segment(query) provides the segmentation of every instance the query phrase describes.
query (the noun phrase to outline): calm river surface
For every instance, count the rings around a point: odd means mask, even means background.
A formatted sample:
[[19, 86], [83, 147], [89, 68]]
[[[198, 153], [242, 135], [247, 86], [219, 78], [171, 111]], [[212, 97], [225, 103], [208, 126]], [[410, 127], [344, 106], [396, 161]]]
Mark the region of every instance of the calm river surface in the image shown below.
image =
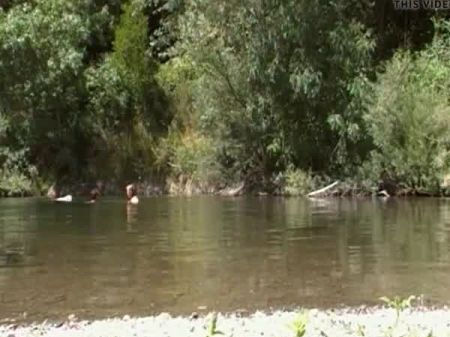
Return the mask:
[[276, 309], [295, 306], [326, 307], [345, 305], [375, 304], [380, 296], [423, 294], [432, 304], [450, 304], [450, 200], [430, 199], [410, 200], [392, 199], [385, 202], [377, 199], [356, 200], [342, 199], [315, 201], [293, 198], [231, 198], [205, 197], [181, 198], [159, 197], [144, 199], [136, 206], [128, 206], [120, 199], [103, 199], [93, 206], [80, 203], [58, 204], [42, 199], [0, 199], [0, 319], [24, 317], [28, 320], [59, 319], [72, 313], [84, 318], [124, 315], [147, 315], [165, 311], [177, 314], [189, 314], [194, 311], [217, 310], [224, 312], [234, 310]]

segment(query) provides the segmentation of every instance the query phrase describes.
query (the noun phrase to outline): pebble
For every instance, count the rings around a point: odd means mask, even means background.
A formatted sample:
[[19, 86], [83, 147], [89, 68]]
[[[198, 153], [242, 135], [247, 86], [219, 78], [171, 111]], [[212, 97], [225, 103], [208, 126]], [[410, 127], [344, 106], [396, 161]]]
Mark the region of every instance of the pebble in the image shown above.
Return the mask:
[[[370, 308], [366, 311], [346, 309], [329, 311], [313, 310], [307, 311], [307, 320], [305, 337], [321, 337], [325, 335], [336, 337], [354, 337], [363, 335], [367, 337], [376, 337], [385, 336], [388, 331], [391, 336], [420, 337], [428, 337], [431, 331], [433, 337], [450, 337], [450, 310], [446, 309], [421, 310], [406, 310], [401, 313], [397, 323], [395, 309]], [[149, 336], [156, 337], [204, 337], [208, 335], [212, 314], [192, 320], [191, 317], [173, 317], [166, 312], [156, 316], [137, 318], [126, 315], [121, 318], [108, 319], [91, 321], [77, 321], [77, 325], [53, 325], [47, 322], [22, 326], [0, 325], [0, 336], [29, 337], [41, 336], [46, 337], [145, 337]], [[223, 337], [254, 337], [258, 336], [271, 337], [290, 337], [295, 336], [295, 332], [292, 328], [292, 324], [299, 316], [300, 311], [276, 311], [271, 313], [257, 312], [241, 318], [238, 313], [224, 315], [217, 314], [217, 330], [221, 332]]]

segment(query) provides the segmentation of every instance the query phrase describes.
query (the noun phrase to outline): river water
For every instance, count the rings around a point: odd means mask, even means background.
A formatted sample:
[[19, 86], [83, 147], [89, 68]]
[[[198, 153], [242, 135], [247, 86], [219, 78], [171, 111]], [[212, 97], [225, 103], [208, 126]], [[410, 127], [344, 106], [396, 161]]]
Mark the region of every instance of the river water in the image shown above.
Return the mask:
[[103, 199], [96, 204], [88, 205], [76, 201], [70, 204], [56, 204], [44, 199], [0, 199], [0, 319], [11, 318], [25, 320], [61, 319], [72, 313], [84, 319], [126, 315], [146, 315], [168, 312], [175, 314], [189, 314], [194, 311], [270, 310], [300, 306], [325, 308], [346, 305], [377, 304], [380, 296], [423, 294], [426, 301], [438, 305], [450, 303], [450, 200], [432, 199], [392, 199], [385, 201], [378, 199], [353, 200], [349, 199], [314, 200], [296, 198], [261, 198], [253, 197], [231, 198], [205, 197], [182, 198], [160, 197], [144, 199], [136, 206], [127, 206], [122, 199]]

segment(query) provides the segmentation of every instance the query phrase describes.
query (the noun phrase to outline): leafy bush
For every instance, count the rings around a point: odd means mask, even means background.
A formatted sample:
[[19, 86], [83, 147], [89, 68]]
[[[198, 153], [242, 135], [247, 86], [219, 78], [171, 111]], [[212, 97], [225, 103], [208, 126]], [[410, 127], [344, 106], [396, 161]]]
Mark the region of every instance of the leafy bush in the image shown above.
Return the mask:
[[450, 25], [446, 23], [436, 23], [438, 32], [432, 44], [423, 51], [414, 54], [406, 51], [399, 51], [386, 65], [385, 71], [379, 75], [378, 81], [373, 85], [373, 98], [369, 103], [365, 119], [366, 124], [377, 149], [372, 152], [370, 163], [372, 176], [388, 176], [404, 183], [409, 187], [434, 191], [438, 189], [444, 174], [448, 172], [450, 161], [450, 57], [447, 50], [450, 46]]
[[172, 136], [170, 147], [171, 155], [169, 159], [169, 164], [172, 168], [172, 172], [176, 175], [183, 174], [199, 182], [208, 182], [217, 181], [220, 177], [220, 173], [216, 157], [216, 147], [210, 138], [197, 133], [187, 133], [187, 134]]
[[311, 175], [307, 172], [297, 169], [290, 167], [284, 174], [285, 178], [285, 182], [283, 188], [283, 192], [288, 195], [295, 196], [301, 195], [305, 195], [311, 191], [312, 183], [312, 179]]
[[16, 151], [12, 151], [6, 147], [0, 147], [0, 195], [7, 196], [18, 196], [31, 195], [34, 191], [33, 185], [31, 177], [36, 175], [36, 170], [34, 166], [30, 165], [26, 157], [26, 150]]
[[31, 195], [34, 191], [31, 180], [26, 176], [22, 173], [8, 170], [0, 169], [0, 195], [7, 196], [22, 196]]

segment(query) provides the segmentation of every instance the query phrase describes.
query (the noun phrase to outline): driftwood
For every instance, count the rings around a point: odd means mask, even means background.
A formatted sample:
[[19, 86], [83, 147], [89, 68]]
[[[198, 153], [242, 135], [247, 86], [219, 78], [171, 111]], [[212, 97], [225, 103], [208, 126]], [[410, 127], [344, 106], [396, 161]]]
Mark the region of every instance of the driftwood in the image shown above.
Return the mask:
[[242, 195], [244, 191], [245, 187], [245, 183], [243, 182], [238, 185], [238, 186], [230, 188], [226, 188], [219, 191], [218, 194], [218, 195], [223, 196], [230, 196], [230, 197]]
[[315, 191], [309, 193], [307, 196], [310, 197], [316, 196], [324, 193], [328, 191], [333, 188], [339, 184], [339, 181], [335, 181], [335, 182], [325, 187]]

